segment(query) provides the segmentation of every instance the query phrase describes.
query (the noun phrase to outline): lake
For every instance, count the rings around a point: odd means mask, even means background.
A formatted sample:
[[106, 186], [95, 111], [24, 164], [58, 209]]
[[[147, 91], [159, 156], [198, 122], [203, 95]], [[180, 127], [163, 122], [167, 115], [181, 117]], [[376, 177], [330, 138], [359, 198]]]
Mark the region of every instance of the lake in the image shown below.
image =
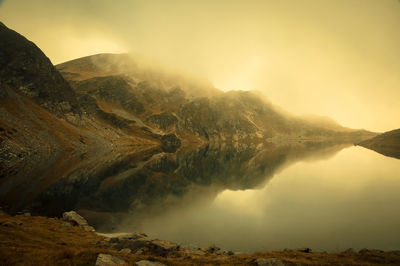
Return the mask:
[[342, 251], [348, 248], [360, 249], [364, 248], [388, 250], [400, 249], [400, 160], [384, 156], [362, 147], [331, 143], [302, 143], [280, 144], [265, 143], [261, 144], [210, 145], [190, 150], [181, 150], [175, 153], [165, 153], [157, 151], [149, 151], [138, 154], [111, 154], [97, 158], [81, 155], [79, 160], [66, 156], [76, 163], [68, 163], [73, 168], [46, 169], [41, 166], [38, 176], [23, 175], [2, 179], [0, 185], [0, 199], [3, 207], [10, 212], [26, 210], [35, 215], [60, 216], [64, 211], [75, 210], [82, 215], [100, 232], [107, 233], [130, 232], [143, 232], [152, 237], [173, 241], [185, 246], [198, 247], [214, 244], [223, 249], [239, 252], [267, 251], [308, 247], [316, 251]]
[[133, 218], [127, 218], [122, 227], [125, 231], [130, 229], [145, 232], [154, 237], [166, 239], [190, 246], [202, 246], [214, 244], [224, 249], [242, 252], [277, 250], [288, 248], [310, 247], [314, 250], [341, 251], [351, 247], [357, 249], [365, 248], [391, 250], [400, 249], [400, 215], [399, 211], [400, 201], [400, 160], [384, 156], [364, 148], [351, 146], [343, 149], [332, 156], [327, 157], [322, 155], [295, 162], [272, 177], [269, 181], [258, 188], [242, 190], [223, 190], [210, 199], [192, 200], [188, 197], [184, 200], [184, 204], [178, 205], [173, 209], [142, 217], [137, 221]]

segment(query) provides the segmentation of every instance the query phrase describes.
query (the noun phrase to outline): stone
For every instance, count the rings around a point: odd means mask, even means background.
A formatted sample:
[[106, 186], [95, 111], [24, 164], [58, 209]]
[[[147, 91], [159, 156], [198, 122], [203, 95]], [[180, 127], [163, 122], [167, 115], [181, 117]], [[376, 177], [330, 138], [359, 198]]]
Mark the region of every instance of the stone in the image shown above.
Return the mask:
[[62, 220], [67, 221], [73, 224], [74, 225], [83, 227], [86, 231], [93, 232], [95, 231], [93, 227], [88, 225], [87, 221], [84, 218], [74, 211], [69, 211], [71, 212], [64, 212], [62, 216]]
[[[115, 245], [115, 248], [120, 249], [128, 248], [135, 254], [139, 252], [140, 254], [144, 252], [148, 252], [154, 255], [161, 256], [165, 256], [165, 255], [179, 251], [180, 247], [178, 244], [168, 241], [161, 240], [155, 239], [151, 239], [142, 234], [133, 233], [135, 234], [129, 234], [111, 238], [109, 241], [110, 242]], [[144, 251], [139, 251], [142, 249]]]
[[123, 248], [125, 249], [122, 249], [118, 252], [127, 254], [131, 253], [131, 249], [127, 248]]
[[136, 265], [141, 266], [166, 266], [166, 265], [162, 263], [157, 261], [142, 260], [137, 262], [136, 261]]
[[95, 231], [94, 227], [90, 226], [83, 226], [84, 229], [89, 232], [95, 232]]
[[18, 225], [23, 225], [23, 223], [19, 221], [9, 221], [1, 223], [2, 226], [10, 227]]
[[96, 261], [96, 266], [100, 266], [117, 265], [127, 265], [127, 262], [124, 260], [120, 258], [107, 254], [99, 254]]
[[256, 265], [261, 266], [284, 266], [284, 264], [282, 260], [275, 258], [259, 258], [255, 260]]
[[226, 254], [230, 255], [230, 256], [234, 255], [234, 252], [229, 250], [229, 252], [228, 250]]
[[64, 227], [72, 227], [71, 223], [67, 222], [63, 222], [62, 225]]
[[346, 249], [343, 253], [354, 253], [355, 252], [354, 249], [350, 248]]
[[62, 216], [62, 218], [65, 222], [66, 221], [73, 223], [75, 225], [84, 226], [88, 226], [86, 219], [85, 219], [77, 213], [75, 211], [72, 211], [68, 212], [64, 212]]
[[210, 245], [212, 246], [204, 247], [203, 247], [199, 249], [207, 253], [219, 253], [220, 250], [222, 250], [218, 247], [214, 245]]

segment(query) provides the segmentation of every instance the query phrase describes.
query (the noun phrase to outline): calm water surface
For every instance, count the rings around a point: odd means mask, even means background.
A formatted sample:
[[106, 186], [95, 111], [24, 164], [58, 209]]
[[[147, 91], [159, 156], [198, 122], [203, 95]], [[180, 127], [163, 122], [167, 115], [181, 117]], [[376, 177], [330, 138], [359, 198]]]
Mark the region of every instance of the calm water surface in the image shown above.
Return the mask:
[[256, 189], [238, 190], [224, 190], [215, 194], [209, 193], [199, 199], [198, 195], [187, 195], [173, 208], [141, 214], [140, 218], [133, 214], [124, 220], [118, 230], [127, 231], [139, 231], [148, 233], [152, 237], [166, 239], [190, 246], [200, 246], [214, 244], [224, 249], [245, 252], [305, 247], [309, 247], [314, 250], [341, 251], [348, 248], [371, 248], [387, 250], [400, 249], [400, 160], [384, 156], [361, 147], [348, 147], [328, 158], [316, 156], [298, 161], [275, 173], [273, 177]]

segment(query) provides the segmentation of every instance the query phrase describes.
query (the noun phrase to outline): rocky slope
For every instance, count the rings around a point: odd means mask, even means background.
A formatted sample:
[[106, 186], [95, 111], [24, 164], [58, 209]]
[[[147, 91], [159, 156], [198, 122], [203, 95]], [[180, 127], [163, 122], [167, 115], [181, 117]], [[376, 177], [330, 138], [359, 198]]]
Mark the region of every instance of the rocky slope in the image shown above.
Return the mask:
[[180, 76], [167, 76], [161, 70], [147, 69], [140, 69], [132, 58], [128, 55], [99, 54], [70, 61], [57, 66], [62, 75], [68, 80], [76, 92], [94, 98], [100, 107], [125, 118], [142, 122], [154, 132], [171, 132], [177, 134], [184, 142], [188, 140], [200, 142], [233, 142], [237, 141], [258, 142], [268, 141], [277, 142], [296, 140], [317, 141], [338, 140], [350, 142], [375, 136], [370, 132], [345, 128], [331, 120], [314, 117], [302, 118], [283, 113], [255, 92], [235, 91], [224, 93], [210, 86], [207, 82], [187, 79], [183, 80]]
[[379, 135], [373, 138], [360, 142], [359, 145], [375, 151], [384, 155], [400, 159], [400, 129], [396, 129], [396, 130], [389, 131]]
[[[139, 152], [149, 149], [162, 149], [161, 135], [156, 135], [142, 129], [133, 122], [122, 119], [115, 115], [101, 111], [97, 106], [96, 102], [80, 98], [37, 46], [19, 34], [7, 28], [4, 24], [0, 24], [0, 202], [4, 205], [4, 198], [14, 198], [15, 205], [24, 204], [58, 179], [68, 176], [78, 168], [93, 169], [98, 164], [112, 161], [121, 153], [126, 154]], [[22, 188], [31, 190], [22, 197], [17, 192]], [[84, 113], [88, 108], [93, 113]], [[27, 183], [36, 185], [27, 187]], [[81, 159], [89, 157], [87, 161]]]

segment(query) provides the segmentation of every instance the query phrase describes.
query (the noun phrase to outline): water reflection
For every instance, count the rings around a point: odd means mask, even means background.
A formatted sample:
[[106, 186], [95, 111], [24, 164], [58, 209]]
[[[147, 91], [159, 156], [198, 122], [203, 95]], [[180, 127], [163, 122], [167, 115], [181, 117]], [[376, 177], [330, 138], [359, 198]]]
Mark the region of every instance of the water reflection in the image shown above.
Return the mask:
[[87, 178], [80, 168], [69, 177], [61, 179], [43, 192], [33, 202], [29, 207], [35, 212], [50, 215], [60, 215], [63, 211], [72, 209], [80, 211], [98, 230], [107, 231], [120, 230], [119, 222], [127, 216], [135, 218], [133, 225], [142, 221], [142, 217], [148, 217], [165, 212], [172, 208], [197, 204], [206, 204], [214, 199], [218, 193], [226, 189], [239, 190], [261, 187], [277, 172], [288, 165], [299, 160], [311, 160], [332, 155], [344, 147], [343, 145], [301, 144], [281, 145], [264, 144], [264, 145], [207, 146], [194, 150], [183, 150], [175, 154], [166, 153], [144, 154], [147, 156], [128, 156], [116, 161], [110, 166], [93, 169], [93, 173]]
[[[155, 237], [170, 239], [183, 244], [200, 246], [213, 243], [226, 249], [245, 252], [290, 248], [309, 247], [315, 250], [341, 251], [348, 248], [375, 248], [389, 250], [400, 249], [400, 216], [397, 211], [400, 200], [398, 192], [400, 185], [400, 164], [398, 160], [382, 156], [374, 152], [358, 147], [352, 147], [343, 150], [336, 156], [327, 160], [296, 162], [273, 178], [262, 189], [250, 189], [243, 191], [225, 190], [207, 205], [196, 204], [182, 208], [178, 208], [162, 213], [157, 216], [149, 216], [142, 219], [141, 223], [134, 223], [134, 227], [150, 233]], [[132, 227], [133, 220], [127, 219], [122, 229], [127, 230]]]
[[[171, 240], [186, 245], [202, 246], [214, 243], [223, 248], [242, 252], [303, 247], [327, 250], [342, 250], [348, 247], [394, 249], [400, 248], [400, 216], [396, 213], [400, 199], [396, 191], [400, 184], [400, 164], [398, 160], [385, 157], [360, 147], [332, 144], [292, 143], [284, 145], [266, 144], [250, 145], [206, 146], [191, 150], [181, 150], [174, 154], [151, 150], [128, 154], [105, 154], [101, 156], [83, 156], [78, 161], [72, 156], [64, 156], [67, 160], [59, 168], [50, 166], [45, 173], [45, 178], [30, 178], [21, 176], [4, 180], [0, 186], [0, 198], [2, 205], [9, 204], [8, 210], [15, 211], [27, 209], [36, 214], [56, 216], [65, 211], [76, 210], [101, 232], [118, 232], [141, 231], [158, 238]], [[17, 200], [14, 192], [17, 188], [18, 192]], [[20, 185], [29, 182], [30, 186]]]

